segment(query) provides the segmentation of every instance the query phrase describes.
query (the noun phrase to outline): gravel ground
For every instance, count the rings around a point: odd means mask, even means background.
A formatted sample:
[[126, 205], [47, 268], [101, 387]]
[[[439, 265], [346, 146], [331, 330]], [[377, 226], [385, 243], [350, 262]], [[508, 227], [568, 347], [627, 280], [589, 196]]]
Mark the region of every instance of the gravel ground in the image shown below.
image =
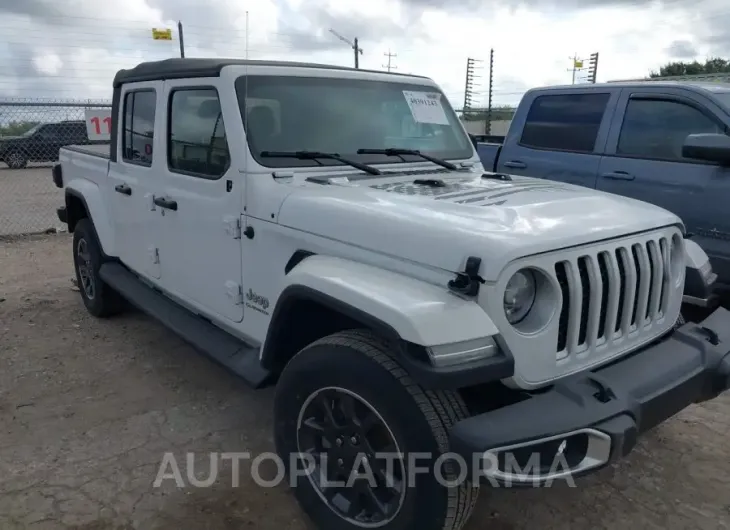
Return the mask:
[[61, 226], [56, 214], [56, 208], [63, 205], [63, 190], [56, 188], [51, 179], [51, 167], [30, 167], [18, 170], [10, 170], [3, 166], [0, 170], [0, 236], [41, 232]]
[[[299, 530], [309, 528], [286, 487], [260, 488], [248, 476], [245, 463], [239, 487], [231, 487], [230, 470], [208, 488], [177, 488], [171, 479], [153, 487], [164, 454], [172, 451], [186, 474], [184, 453], [194, 452], [203, 473], [208, 452], [248, 452], [256, 454], [273, 450], [271, 431], [272, 390], [252, 391], [226, 371], [195, 352], [156, 323], [135, 312], [103, 322], [86, 314], [77, 292], [72, 291], [69, 235], [63, 234], [0, 242], [0, 463], [0, 529], [130, 530], [229, 529]], [[730, 394], [702, 406], [693, 406], [645, 436], [637, 449], [624, 461], [578, 483], [576, 488], [559, 487], [537, 490], [485, 490], [467, 530], [489, 529], [567, 528], [730, 529]]]

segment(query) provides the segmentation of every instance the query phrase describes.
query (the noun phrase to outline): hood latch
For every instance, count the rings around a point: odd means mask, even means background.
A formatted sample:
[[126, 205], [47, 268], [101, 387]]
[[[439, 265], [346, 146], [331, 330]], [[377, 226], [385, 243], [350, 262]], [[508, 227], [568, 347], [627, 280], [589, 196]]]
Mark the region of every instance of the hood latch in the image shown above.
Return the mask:
[[480, 284], [484, 284], [485, 280], [479, 275], [479, 270], [481, 263], [481, 258], [473, 256], [468, 256], [464, 270], [465, 271], [457, 273], [456, 278], [449, 281], [447, 285], [450, 290], [454, 292], [465, 296], [474, 297], [478, 295]]

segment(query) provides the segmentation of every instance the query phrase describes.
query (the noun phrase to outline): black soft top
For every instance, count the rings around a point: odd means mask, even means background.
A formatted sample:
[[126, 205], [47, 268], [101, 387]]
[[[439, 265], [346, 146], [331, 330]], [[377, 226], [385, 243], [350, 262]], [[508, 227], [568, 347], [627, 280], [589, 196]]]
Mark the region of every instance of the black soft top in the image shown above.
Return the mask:
[[[343, 66], [295, 62], [211, 58], [172, 58], [159, 61], [144, 62], [131, 69], [121, 70], [116, 73], [113, 83], [114, 89], [125, 83], [187, 78], [217, 77], [225, 66], [235, 65], [244, 66], [267, 66], [288, 67], [321, 68], [336, 70], [351, 71], [356, 69]], [[369, 70], [357, 70], [363, 72], [386, 73], [381, 71]], [[423, 77], [410, 74], [391, 74], [395, 75], [406, 75], [412, 77], [424, 78]]]

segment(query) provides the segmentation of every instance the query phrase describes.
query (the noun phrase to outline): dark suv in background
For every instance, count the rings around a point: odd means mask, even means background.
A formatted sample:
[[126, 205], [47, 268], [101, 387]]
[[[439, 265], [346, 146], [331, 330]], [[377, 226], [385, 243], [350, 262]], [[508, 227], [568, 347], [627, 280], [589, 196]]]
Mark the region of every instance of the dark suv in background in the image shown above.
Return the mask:
[[60, 147], [68, 145], [90, 144], [87, 134], [85, 121], [79, 120], [77, 121], [66, 121], [55, 123], [43, 123], [35, 126], [21, 136], [7, 137], [0, 137], [0, 160], [13, 169], [23, 168], [30, 162], [49, 162], [58, 160]]

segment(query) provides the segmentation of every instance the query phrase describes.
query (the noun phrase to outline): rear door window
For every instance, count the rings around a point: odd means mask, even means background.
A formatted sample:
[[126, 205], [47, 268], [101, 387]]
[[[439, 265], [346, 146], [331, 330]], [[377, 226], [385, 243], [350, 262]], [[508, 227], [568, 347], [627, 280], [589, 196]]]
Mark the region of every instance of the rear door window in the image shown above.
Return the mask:
[[530, 107], [520, 142], [522, 146], [540, 149], [587, 153], [593, 152], [600, 127], [610, 97], [610, 93], [582, 93], [578, 94], [562, 94], [538, 96]]
[[123, 161], [151, 167], [153, 156], [154, 124], [155, 118], [156, 96], [154, 90], [147, 89], [143, 90], [127, 92], [124, 99], [122, 154]]

